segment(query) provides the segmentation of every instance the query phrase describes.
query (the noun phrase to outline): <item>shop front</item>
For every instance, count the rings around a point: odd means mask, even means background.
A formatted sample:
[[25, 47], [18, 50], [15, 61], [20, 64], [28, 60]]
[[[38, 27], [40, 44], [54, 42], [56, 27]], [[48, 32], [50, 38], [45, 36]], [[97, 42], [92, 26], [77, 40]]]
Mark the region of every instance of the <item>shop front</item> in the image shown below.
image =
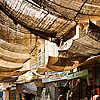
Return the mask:
[[[45, 85], [45, 89], [43, 89], [44, 91], [43, 90], [42, 95], [43, 93], [42, 98], [45, 98], [49, 100], [48, 98], [49, 98], [52, 100], [58, 100], [58, 99], [61, 94], [65, 96], [63, 97], [66, 98], [66, 93], [68, 90], [68, 85], [67, 81], [68, 83], [67, 78], [67, 74], [69, 73], [65, 72], [57, 72], [59, 73], [55, 73], [53, 74], [48, 76], [48, 78], [43, 78], [42, 81]], [[50, 97], [49, 96], [50, 94]]]
[[67, 80], [69, 81], [69, 90], [67, 94], [67, 98], [68, 98], [72, 97], [72, 100], [86, 100], [83, 98], [90, 98], [91, 94], [91, 85], [93, 84], [91, 84], [93, 80], [92, 79], [92, 72], [88, 70], [84, 70], [74, 73], [71, 74], [67, 76]]

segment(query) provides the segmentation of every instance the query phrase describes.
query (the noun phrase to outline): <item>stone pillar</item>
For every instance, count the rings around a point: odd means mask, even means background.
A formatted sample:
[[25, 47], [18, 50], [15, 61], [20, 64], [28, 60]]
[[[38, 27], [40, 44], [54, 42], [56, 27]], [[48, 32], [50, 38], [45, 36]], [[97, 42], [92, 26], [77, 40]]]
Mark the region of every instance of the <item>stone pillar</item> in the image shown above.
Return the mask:
[[16, 100], [20, 100], [20, 99], [22, 96], [21, 90], [23, 86], [23, 84], [18, 84], [20, 85], [16, 85]]
[[3, 91], [3, 100], [9, 100], [9, 91], [7, 90], [5, 91]]

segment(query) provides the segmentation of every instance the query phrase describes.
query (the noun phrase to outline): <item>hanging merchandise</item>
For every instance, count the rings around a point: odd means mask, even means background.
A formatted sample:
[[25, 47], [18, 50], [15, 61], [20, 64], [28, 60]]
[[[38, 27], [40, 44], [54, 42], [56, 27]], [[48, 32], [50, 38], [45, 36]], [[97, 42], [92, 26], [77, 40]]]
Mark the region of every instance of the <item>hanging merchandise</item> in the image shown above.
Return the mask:
[[99, 76], [98, 71], [99, 73], [98, 68], [98, 66], [96, 66], [95, 78], [95, 85], [98, 86], [99, 86]]
[[74, 84], [72, 79], [72, 88], [74, 88]]
[[87, 78], [87, 83], [89, 87], [90, 85], [90, 81], [88, 77]]
[[61, 83], [59, 83], [59, 87], [61, 87]]
[[72, 97], [73, 93], [72, 91], [69, 96], [69, 99], [67, 100], [73, 100], [73, 95]]
[[59, 84], [55, 83], [55, 87], [58, 87], [58, 85]]
[[77, 78], [76, 85], [77, 87], [78, 84], [78, 80]]
[[54, 81], [52, 84], [53, 88], [55, 85]]

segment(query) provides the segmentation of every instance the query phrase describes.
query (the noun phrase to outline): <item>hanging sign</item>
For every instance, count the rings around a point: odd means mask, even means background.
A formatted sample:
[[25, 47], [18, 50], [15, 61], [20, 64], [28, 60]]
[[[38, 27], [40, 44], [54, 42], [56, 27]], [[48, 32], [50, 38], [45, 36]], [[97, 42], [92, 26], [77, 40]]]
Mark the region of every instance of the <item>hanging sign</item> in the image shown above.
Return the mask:
[[55, 81], [66, 79], [67, 79], [67, 72], [60, 72], [56, 74], [54, 74], [52, 75], [47, 78], [43, 78], [42, 81], [43, 83]]
[[82, 70], [84, 71], [80, 71], [69, 75], [67, 77], [68, 80], [80, 77], [85, 76], [89, 75], [88, 74], [88, 70]]

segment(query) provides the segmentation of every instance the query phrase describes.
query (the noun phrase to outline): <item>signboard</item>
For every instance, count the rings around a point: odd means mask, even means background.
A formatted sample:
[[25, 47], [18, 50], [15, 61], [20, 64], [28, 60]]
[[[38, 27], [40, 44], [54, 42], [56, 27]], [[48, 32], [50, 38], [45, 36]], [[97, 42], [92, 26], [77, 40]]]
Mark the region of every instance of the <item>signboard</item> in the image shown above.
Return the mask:
[[74, 78], [74, 74], [71, 74], [67, 76], [68, 81], [69, 80]]
[[51, 75], [47, 78], [43, 78], [42, 81], [44, 83], [55, 81], [66, 79], [68, 80], [80, 77], [87, 76], [88, 76], [88, 70], [85, 70], [81, 71], [68, 75], [68, 72], [60, 72], [56, 74]]
[[67, 79], [67, 72], [59, 72], [59, 73], [51, 75], [46, 79], [47, 78], [43, 78], [42, 80], [42, 83], [45, 83], [55, 81]]
[[77, 77], [87, 76], [88, 74], [88, 70], [82, 70], [84, 71], [80, 71], [69, 75], [67, 77], [68, 81], [70, 79], [79, 78]]

